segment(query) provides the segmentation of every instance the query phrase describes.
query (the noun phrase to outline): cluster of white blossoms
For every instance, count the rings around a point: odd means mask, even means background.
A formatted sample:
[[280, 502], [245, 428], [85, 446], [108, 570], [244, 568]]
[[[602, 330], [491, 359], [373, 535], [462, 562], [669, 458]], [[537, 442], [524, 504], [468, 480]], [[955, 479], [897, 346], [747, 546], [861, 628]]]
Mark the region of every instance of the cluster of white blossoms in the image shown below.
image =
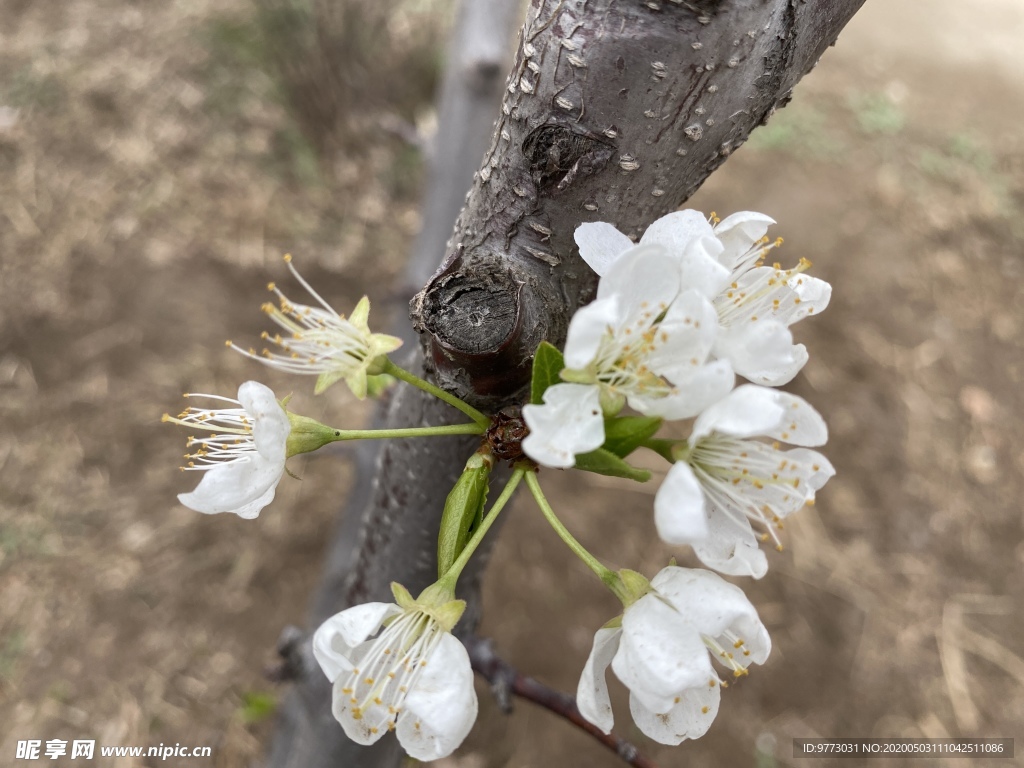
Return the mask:
[[[251, 520], [273, 501], [277, 486], [284, 474], [286, 457], [320, 447], [327, 441], [317, 435], [327, 429], [316, 422], [288, 413], [269, 388], [253, 380], [242, 384], [235, 399], [212, 395], [188, 394], [184, 397], [221, 401], [234, 407], [211, 409], [189, 407], [176, 418], [165, 414], [162, 420], [210, 433], [202, 437], [190, 436], [183, 470], [206, 472], [196, 490], [177, 496], [182, 505], [206, 514], [230, 512]], [[368, 326], [369, 300], [363, 296], [348, 319], [331, 308], [296, 271], [289, 254], [283, 258], [295, 278], [320, 306], [309, 306], [290, 302], [273, 283], [267, 287], [279, 297], [279, 307], [266, 302], [262, 309], [290, 335], [262, 333], [262, 338], [280, 346], [286, 354], [242, 349], [229, 340], [226, 346], [278, 370], [317, 377], [315, 393], [319, 394], [331, 385], [343, 379], [357, 398], [366, 397], [369, 377], [380, 373], [381, 361], [402, 342], [395, 337], [371, 332]]]
[[[827, 307], [831, 286], [806, 274], [809, 263], [803, 260], [793, 269], [764, 265], [769, 252], [780, 244], [764, 236], [772, 219], [751, 211], [709, 221], [695, 211], [681, 211], [655, 221], [636, 245], [608, 223], [583, 224], [574, 234], [582, 257], [600, 276], [596, 298], [572, 317], [563, 352], [543, 342], [535, 354], [530, 403], [521, 410], [527, 429], [520, 455], [492, 434], [501, 422], [390, 361], [399, 339], [370, 331], [365, 296], [348, 318], [338, 313], [284, 260], [317, 305], [297, 305], [271, 284], [280, 302], [263, 308], [285, 334], [262, 334], [279, 351], [232, 348], [279, 371], [316, 376], [315, 395], [342, 380], [359, 399], [376, 390], [382, 379], [399, 379], [449, 403], [470, 419], [469, 423], [376, 430], [337, 430], [289, 411], [266, 386], [250, 380], [239, 387], [237, 399], [188, 394], [221, 402], [219, 409], [193, 407], [165, 420], [193, 429], [184, 469], [204, 472], [196, 489], [177, 498], [188, 507], [207, 514], [230, 512], [252, 519], [273, 500], [288, 458], [343, 439], [476, 435], [482, 440], [446, 501], [438, 531], [437, 580], [414, 598], [403, 586], [391, 584], [395, 603], [373, 602], [350, 607], [325, 621], [313, 636], [313, 653], [333, 687], [332, 713], [351, 740], [371, 745], [392, 730], [407, 754], [423, 762], [447, 757], [463, 742], [475, 720], [478, 708], [469, 653], [452, 632], [466, 607], [455, 595], [459, 576], [521, 481], [525, 482], [551, 527], [622, 603], [623, 612], [597, 631], [576, 692], [581, 715], [607, 733], [614, 725], [606, 678], [608, 666], [630, 691], [630, 712], [641, 731], [660, 743], [674, 745], [705, 734], [718, 712], [723, 681], [714, 664], [738, 677], [770, 655], [771, 638], [744, 592], [712, 571], [668, 565], [651, 580], [628, 568], [613, 572], [583, 548], [558, 518], [539, 486], [537, 467], [572, 468], [645, 480], [651, 476], [623, 460], [640, 446], [655, 451], [672, 465], [655, 495], [654, 517], [659, 536], [670, 544], [690, 546], [702, 564], [725, 575], [763, 577], [768, 563], [758, 541], [775, 541], [784, 519], [812, 500], [835, 470], [815, 448], [827, 441], [826, 423], [804, 399], [774, 388], [790, 382], [807, 361], [807, 349], [793, 341], [790, 325]], [[498, 498], [486, 510], [490, 472], [498, 457], [511, 459], [514, 471]], [[654, 437], [664, 421], [693, 420], [688, 440]]]
[[[600, 277], [596, 299], [573, 315], [568, 331], [560, 382], [547, 386], [540, 401], [522, 408], [529, 433], [523, 442], [524, 452], [540, 465], [556, 468], [593, 467], [581, 459], [610, 445], [606, 431], [627, 405], [640, 414], [665, 420], [693, 420], [688, 440], [649, 439], [641, 442], [673, 463], [655, 497], [655, 524], [666, 543], [690, 546], [703, 565], [727, 575], [763, 577], [769, 565], [758, 541], [778, 541], [783, 519], [812, 501], [834, 471], [825, 457], [811, 448], [825, 444], [828, 430], [821, 416], [801, 397], [771, 388], [789, 383], [808, 360], [806, 347], [793, 341], [790, 325], [827, 307], [832, 289], [826, 282], [805, 274], [810, 262], [803, 260], [793, 269], [764, 265], [770, 251], [782, 243], [764, 236], [773, 219], [755, 212], [740, 212], [721, 221], [683, 210], [654, 221], [636, 245], [608, 223], [583, 224], [574, 234], [582, 257]], [[660, 743], [673, 744], [704, 734], [717, 713], [722, 682], [708, 660], [715, 657], [736, 675], [745, 674], [749, 663], [764, 663], [771, 647], [768, 634], [743, 592], [711, 572], [669, 566], [650, 581], [622, 570], [624, 613], [598, 631], [579, 686], [578, 703], [583, 716], [608, 733], [613, 723], [604, 674], [609, 665], [631, 692], [630, 710], [640, 730]], [[751, 382], [736, 387], [737, 374]]]
[[[781, 241], [769, 242], [764, 234], [773, 220], [759, 213], [741, 211], [713, 225], [695, 210], [672, 213], [652, 223], [636, 245], [608, 223], [581, 224], [575, 235], [583, 259], [600, 275], [596, 299], [573, 315], [565, 344], [563, 382], [546, 389], [543, 403], [524, 406], [523, 415], [530, 432], [522, 444], [526, 454], [543, 466], [566, 468], [575, 465], [577, 455], [593, 451], [605, 443], [604, 423], [627, 405], [642, 414], [673, 420], [696, 418], [688, 443], [672, 447], [673, 466], [655, 499], [655, 520], [659, 534], [667, 543], [691, 545], [703, 564], [727, 574], [763, 577], [768, 565], [756, 539], [774, 539], [783, 519], [807, 503], [834, 472], [825, 457], [809, 448], [824, 444], [828, 432], [822, 418], [804, 399], [768, 388], [790, 382], [808, 360], [805, 346], [794, 343], [789, 325], [826, 307], [832, 291], [828, 283], [805, 274], [808, 261], [789, 271], [763, 261]], [[755, 383], [734, 389], [736, 373]], [[800, 447], [782, 451], [780, 442]]]

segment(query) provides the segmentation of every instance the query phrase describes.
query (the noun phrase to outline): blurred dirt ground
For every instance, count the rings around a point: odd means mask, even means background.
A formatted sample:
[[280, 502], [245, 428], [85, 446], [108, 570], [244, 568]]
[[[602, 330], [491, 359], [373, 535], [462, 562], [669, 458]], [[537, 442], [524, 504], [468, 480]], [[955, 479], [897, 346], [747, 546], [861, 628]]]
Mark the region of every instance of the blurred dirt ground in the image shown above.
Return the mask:
[[[215, 757], [180, 764], [242, 767], [260, 756], [281, 691], [262, 676], [282, 625], [302, 622], [325, 542], [351, 473], [343, 450], [294, 463], [302, 482], [285, 480], [275, 503], [253, 522], [194, 514], [175, 503], [190, 482], [176, 471], [186, 436], [158, 420], [187, 391], [230, 393], [246, 378], [258, 377], [326, 421], [360, 425], [369, 409], [337, 391], [314, 401], [306, 384], [272, 374], [223, 348], [226, 337], [245, 343], [266, 327], [258, 310], [268, 279], [289, 286], [279, 256], [290, 250], [301, 270], [340, 308], [369, 292], [379, 318], [402, 309], [392, 285], [417, 229], [422, 158], [379, 125], [428, 124], [449, 4], [408, 0], [390, 15], [343, 18], [349, 59], [334, 102], [304, 91], [326, 64], [292, 54], [305, 44], [301, 14], [268, 19], [269, 2], [74, 0], [54, 4], [9, 0], [0, 6], [0, 590], [0, 765], [13, 764], [17, 739], [92, 738], [103, 744], [213, 745]], [[630, 727], [624, 695], [615, 682], [617, 726], [665, 766], [820, 766], [791, 756], [793, 736], [1013, 736], [1024, 751], [1023, 498], [1024, 170], [1024, 7], [1014, 0], [890, 4], [874, 0], [859, 15], [783, 109], [689, 203], [706, 211], [761, 210], [777, 218], [784, 263], [805, 255], [836, 289], [830, 309], [797, 329], [813, 356], [793, 387], [828, 419], [837, 478], [787, 528], [787, 545], [763, 581], [742, 583], [773, 634], [772, 659], [726, 692], [718, 720], [707, 737], [674, 750], [658, 748]], [[491, 567], [484, 630], [522, 671], [573, 690], [594, 630], [616, 613], [616, 604], [565, 552], [526, 499], [514, 505]], [[653, 488], [552, 472], [542, 479], [582, 542], [614, 564], [655, 572], [672, 556], [693, 560], [656, 542], [651, 513]], [[584, 736], [525, 704], [504, 718], [481, 687], [481, 717], [472, 735], [445, 768], [620, 765]], [[386, 45], [394, 58], [383, 68], [366, 63]], [[942, 761], [942, 765], [1008, 765], [976, 759]]]

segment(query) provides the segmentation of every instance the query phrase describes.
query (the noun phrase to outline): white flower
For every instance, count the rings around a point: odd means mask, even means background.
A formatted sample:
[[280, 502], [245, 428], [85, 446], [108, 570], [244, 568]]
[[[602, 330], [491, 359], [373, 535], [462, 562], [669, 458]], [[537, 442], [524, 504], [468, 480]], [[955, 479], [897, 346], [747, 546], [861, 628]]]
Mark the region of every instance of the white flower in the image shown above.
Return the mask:
[[604, 441], [604, 433], [598, 387], [575, 384], [556, 384], [545, 390], [543, 397], [544, 405], [528, 404], [523, 406], [522, 415], [531, 432], [522, 440], [522, 449], [533, 460], [544, 466], [556, 468], [567, 468], [575, 465], [575, 455], [588, 452], [600, 447]]
[[433, 602], [421, 596], [416, 602], [399, 584], [392, 585], [398, 604], [376, 602], [355, 606], [331, 617], [316, 631], [313, 641], [314, 654], [333, 686], [333, 713], [351, 740], [364, 745], [375, 744], [388, 730], [397, 730], [398, 741], [410, 756], [426, 762], [450, 755], [463, 741], [475, 721], [478, 707], [470, 661], [464, 645], [449, 632], [465, 607], [463, 601]]
[[603, 415], [615, 415], [626, 403], [643, 414], [671, 419], [690, 418], [726, 394], [734, 384], [734, 375], [727, 361], [707, 363], [717, 327], [714, 308], [694, 289], [680, 293], [677, 281], [664, 279], [675, 270], [675, 262], [661, 246], [636, 246], [628, 258], [619, 260], [602, 276], [595, 301], [577, 311], [570, 322], [564, 353], [565, 365], [560, 377], [574, 385], [556, 385], [545, 391], [545, 404], [525, 406], [524, 415], [532, 433], [524, 442], [524, 451], [537, 462], [549, 467], [570, 467], [575, 463], [574, 454], [592, 450], [604, 442]]
[[382, 356], [398, 348], [402, 342], [396, 337], [371, 332], [368, 327], [369, 301], [365, 296], [359, 301], [349, 318], [339, 314], [325, 302], [299, 274], [291, 262], [291, 255], [286, 255], [284, 259], [293, 275], [321, 306], [316, 307], [293, 303], [272, 283], [267, 287], [280, 298], [280, 308], [268, 302], [262, 308], [274, 322], [291, 334], [288, 338], [263, 332], [262, 337], [284, 349], [284, 355], [265, 349], [259, 355], [253, 348], [247, 351], [228, 341], [228, 346], [249, 357], [285, 372], [318, 376], [314, 393], [319, 394], [343, 378], [353, 393], [361, 399], [367, 395], [367, 374], [381, 374], [381, 370], [371, 370]]
[[670, 566], [660, 571], [650, 583], [653, 590], [625, 609], [619, 626], [606, 626], [597, 632], [578, 687], [577, 703], [582, 716], [606, 733], [611, 732], [613, 717], [605, 676], [608, 665], [630, 691], [630, 712], [641, 731], [659, 743], [673, 745], [704, 735], [718, 712], [722, 682], [711, 664], [709, 652], [737, 676], [746, 674], [749, 663], [764, 663], [771, 649], [770, 639], [753, 606], [740, 589], [707, 571]]
[[207, 436], [189, 436], [188, 445], [193, 452], [186, 454], [187, 464], [181, 469], [201, 471], [205, 473], [195, 491], [178, 495], [180, 502], [191, 509], [208, 514], [231, 512], [248, 519], [257, 517], [260, 511], [272, 501], [285, 468], [286, 444], [291, 428], [288, 416], [269, 388], [255, 381], [248, 381], [239, 387], [237, 400], [212, 395], [190, 394], [185, 397], [203, 397], [221, 401], [238, 407], [211, 409], [188, 407], [177, 419], [165, 414], [163, 420], [210, 432]]
[[[790, 382], [807, 361], [806, 347], [794, 344], [788, 326], [827, 307], [831, 293], [830, 285], [822, 280], [802, 274], [811, 264], [803, 259], [795, 269], [761, 266], [768, 251], [781, 244], [781, 239], [769, 244], [764, 234], [773, 219], [756, 212], [738, 212], [713, 225], [693, 210], [674, 212], [652, 223], [639, 242], [664, 246], [678, 262], [682, 288], [693, 288], [712, 301], [721, 326], [714, 342], [713, 357], [730, 361], [735, 371], [749, 380], [774, 387]], [[600, 276], [608, 273], [632, 247], [631, 240], [608, 223], [591, 223], [580, 226], [574, 235], [582, 257]]]
[[674, 260], [661, 246], [636, 246], [626, 258], [614, 263], [599, 282], [596, 301], [580, 309], [570, 321], [564, 353], [566, 369], [561, 376], [568, 381], [598, 385], [606, 411], [610, 402], [613, 412], [626, 402], [641, 413], [675, 419], [691, 417], [729, 390], [733, 384], [732, 372], [727, 363], [705, 364], [714, 340], [716, 328], [714, 310], [705, 298], [692, 289], [681, 293], [675, 281], [664, 278], [672, 272]]
[[743, 385], [702, 413], [696, 420], [687, 445], [667, 475], [655, 498], [655, 519], [660, 537], [670, 544], [690, 544], [704, 565], [729, 575], [748, 575], [760, 579], [767, 570], [767, 559], [759, 547], [751, 522], [760, 526], [762, 542], [771, 538], [779, 545], [777, 532], [784, 518], [814, 500], [815, 494], [836, 472], [824, 456], [805, 447], [782, 451], [778, 442], [770, 443], [748, 438], [761, 436], [799, 446], [819, 446], [827, 441], [827, 427], [821, 417], [802, 397], [754, 385]]

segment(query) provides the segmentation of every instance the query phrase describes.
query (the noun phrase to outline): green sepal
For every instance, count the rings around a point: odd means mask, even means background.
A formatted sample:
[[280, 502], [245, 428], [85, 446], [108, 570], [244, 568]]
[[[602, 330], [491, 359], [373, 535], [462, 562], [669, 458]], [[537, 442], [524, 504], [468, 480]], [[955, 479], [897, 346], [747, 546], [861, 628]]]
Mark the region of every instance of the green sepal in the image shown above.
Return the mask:
[[645, 482], [650, 479], [651, 475], [649, 471], [637, 468], [630, 465], [621, 458], [610, 451], [603, 449], [598, 449], [581, 455], [577, 453], [575, 467], [582, 470], [608, 476], [628, 478], [640, 482]]
[[547, 388], [561, 381], [560, 373], [565, 366], [563, 354], [559, 350], [547, 341], [542, 341], [534, 356], [531, 383], [531, 404], [543, 404], [543, 395]]
[[448, 585], [439, 581], [425, 588], [415, 600], [406, 588], [397, 582], [391, 582], [391, 589], [397, 605], [405, 612], [421, 611], [429, 615], [440, 624], [443, 630], [450, 632], [464, 613], [466, 606], [466, 601], [459, 599], [455, 599], [453, 589]]
[[489, 487], [489, 477], [494, 460], [488, 455], [476, 453], [467, 462], [463, 472], [446, 499], [439, 531], [437, 556], [438, 564], [438, 578], [443, 577], [458, 558], [469, 539], [472, 531], [482, 521]]
[[[628, 569], [619, 569], [606, 583], [611, 590], [620, 600], [626, 609], [646, 595], [655, 591], [648, 579], [638, 572]], [[618, 619], [621, 626], [621, 615]], [[613, 623], [609, 622], [606, 627]]]
[[645, 441], [654, 435], [662, 425], [662, 419], [658, 417], [634, 416], [621, 417], [606, 419], [604, 424], [605, 434], [605, 441], [602, 448], [621, 458], [625, 457], [631, 453]]
[[291, 429], [286, 442], [286, 457], [291, 457], [298, 454], [312, 452], [335, 440], [337, 436], [337, 431], [311, 418], [299, 415], [291, 412], [286, 412], [291, 425]]
[[[339, 380], [344, 379], [348, 376], [348, 372], [343, 370], [332, 370], [320, 373], [316, 380], [314, 390], [315, 395], [321, 394], [327, 389]], [[356, 396], [359, 397], [358, 393]]]
[[411, 594], [404, 586], [397, 582], [391, 582], [391, 590], [396, 604], [404, 610], [410, 610], [416, 603]]

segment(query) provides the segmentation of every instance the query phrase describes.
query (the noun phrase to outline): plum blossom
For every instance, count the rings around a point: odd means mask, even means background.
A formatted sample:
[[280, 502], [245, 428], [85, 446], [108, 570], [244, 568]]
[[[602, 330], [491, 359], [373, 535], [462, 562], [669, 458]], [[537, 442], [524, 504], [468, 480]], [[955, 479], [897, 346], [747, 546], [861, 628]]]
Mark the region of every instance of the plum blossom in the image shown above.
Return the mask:
[[711, 656], [740, 677], [751, 663], [763, 664], [772, 648], [769, 635], [743, 591], [708, 571], [668, 566], [651, 579], [649, 591], [626, 608], [621, 618], [598, 630], [578, 686], [577, 703], [583, 717], [608, 734], [614, 724], [606, 679], [608, 665], [630, 691], [630, 711], [642, 733], [662, 744], [677, 745], [687, 739], [699, 738], [708, 730], [718, 711], [722, 687], [726, 686], [711, 663]]
[[391, 586], [397, 603], [374, 602], [355, 606], [333, 616], [317, 629], [313, 641], [314, 656], [333, 685], [333, 713], [350, 739], [362, 745], [375, 744], [387, 731], [396, 730], [399, 742], [409, 755], [421, 761], [437, 760], [451, 754], [462, 742], [475, 722], [478, 706], [469, 656], [463, 644], [450, 633], [465, 607], [464, 602], [449, 599], [450, 595], [433, 599], [429, 589], [415, 601], [398, 583]]
[[[567, 451], [580, 452], [566, 436], [586, 437], [585, 443], [598, 447], [603, 441], [603, 415], [615, 415], [626, 403], [643, 414], [673, 419], [691, 418], [730, 390], [735, 379], [728, 361], [707, 362], [715, 338], [716, 318], [710, 302], [694, 290], [680, 291], [677, 281], [664, 278], [675, 270], [675, 262], [663, 247], [656, 245], [635, 247], [629, 257], [613, 264], [599, 282], [596, 300], [578, 311], [571, 320], [564, 351], [565, 367], [560, 378], [582, 388], [557, 390], [544, 405], [527, 407], [527, 417], [533, 439], [523, 445], [528, 455], [546, 466], [573, 466], [566, 455]], [[582, 399], [585, 387], [597, 394], [600, 409], [585, 409], [570, 400], [570, 391]], [[560, 459], [538, 447], [564, 445]]]
[[280, 347], [284, 353], [271, 352], [268, 348], [259, 353], [253, 349], [245, 350], [228, 340], [227, 345], [244, 355], [276, 369], [291, 373], [318, 376], [314, 394], [319, 394], [343, 378], [355, 396], [363, 400], [368, 390], [367, 376], [382, 373], [378, 368], [381, 358], [399, 347], [403, 343], [396, 337], [371, 332], [368, 325], [369, 299], [364, 295], [348, 318], [338, 313], [314, 291], [293, 266], [290, 254], [283, 257], [293, 275], [320, 306], [309, 306], [291, 302], [272, 282], [267, 287], [279, 297], [279, 307], [268, 301], [261, 307], [274, 322], [291, 335], [263, 333], [262, 338]]
[[232, 512], [243, 518], [252, 519], [273, 500], [277, 486], [285, 470], [288, 438], [291, 428], [288, 416], [269, 388], [255, 381], [247, 381], [239, 387], [236, 399], [204, 394], [187, 394], [186, 397], [216, 400], [236, 407], [212, 409], [189, 407], [176, 418], [164, 415], [163, 420], [211, 433], [204, 436], [190, 436], [187, 445], [192, 451], [186, 455], [185, 471], [202, 471], [204, 475], [194, 491], [178, 495], [179, 502], [193, 510], [208, 514]]
[[564, 380], [598, 386], [605, 411], [615, 413], [626, 403], [641, 413], [673, 419], [690, 418], [732, 388], [733, 372], [727, 363], [706, 364], [715, 338], [715, 315], [710, 303], [695, 290], [680, 291], [675, 281], [664, 279], [672, 271], [674, 260], [662, 246], [636, 246], [627, 258], [613, 264], [599, 282], [596, 300], [578, 311], [571, 320], [564, 351], [566, 370], [561, 373]]
[[[825, 444], [828, 430], [821, 416], [801, 397], [756, 385], [742, 385], [703, 412], [695, 421], [688, 442], [674, 451], [677, 459], [655, 496], [655, 520], [660, 537], [670, 544], [690, 544], [703, 564], [725, 574], [763, 577], [768, 566], [751, 523], [757, 524], [762, 541], [773, 540], [779, 546], [778, 530], [787, 516], [814, 501], [815, 493], [836, 473], [826, 457], [808, 447]], [[800, 447], [782, 451], [778, 440]], [[763, 436], [777, 442], [749, 439]]]
[[[806, 363], [807, 353], [803, 344], [795, 344], [788, 326], [827, 307], [832, 289], [825, 281], [803, 274], [811, 265], [804, 259], [793, 269], [783, 270], [780, 265], [762, 266], [770, 250], [782, 243], [781, 238], [769, 244], [765, 233], [774, 220], [758, 212], [742, 211], [719, 221], [713, 214], [710, 222], [695, 210], [673, 212], [655, 221], [641, 237], [640, 245], [662, 245], [677, 260], [682, 289], [693, 289], [712, 302], [718, 316], [718, 328], [712, 352], [713, 357], [730, 361], [735, 371], [754, 383], [777, 387], [790, 381]], [[628, 237], [609, 224], [601, 222], [581, 225], [574, 234], [582, 258], [600, 275], [605, 276], [634, 247]]]
[[604, 432], [598, 387], [565, 383], [551, 386], [543, 393], [544, 405], [528, 404], [523, 406], [522, 413], [530, 432], [522, 441], [523, 452], [542, 465], [555, 468], [567, 468], [575, 465], [575, 455], [595, 450], [604, 442]]

